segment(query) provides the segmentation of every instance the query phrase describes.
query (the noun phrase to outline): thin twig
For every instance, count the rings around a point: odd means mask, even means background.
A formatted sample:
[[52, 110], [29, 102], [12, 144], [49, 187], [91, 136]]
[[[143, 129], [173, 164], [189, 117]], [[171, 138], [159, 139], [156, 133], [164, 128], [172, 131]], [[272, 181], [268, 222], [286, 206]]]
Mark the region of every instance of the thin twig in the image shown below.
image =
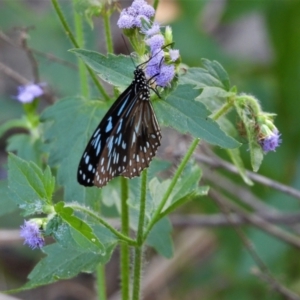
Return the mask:
[[[248, 225], [253, 223], [248, 219], [246, 219], [242, 216], [236, 213], [231, 213], [231, 222], [222, 214], [198, 215], [200, 214], [182, 215], [171, 215], [172, 225], [176, 227], [221, 227], [225, 226], [242, 225]], [[276, 214], [260, 213], [259, 214], [255, 213], [256, 214], [249, 214], [250, 219], [258, 216], [263, 219], [263, 220], [272, 224], [291, 225], [300, 224], [300, 213]]]
[[[62, 59], [50, 53], [44, 53], [44, 52], [27, 46], [30, 51], [37, 55], [38, 55], [45, 58], [50, 61], [52, 61], [76, 70], [78, 69], [77, 65], [68, 61]], [[16, 48], [22, 48], [22, 46], [15, 42], [0, 30], [0, 39], [4, 41], [10, 45]]]
[[40, 81], [39, 73], [38, 64], [31, 50], [28, 46], [27, 44], [28, 34], [29, 28], [22, 28], [18, 30], [20, 31], [21, 44], [21, 47], [25, 52], [27, 56], [31, 66], [34, 80], [35, 83], [39, 83]]
[[[265, 279], [272, 288], [276, 291], [282, 294], [282, 289], [278, 288], [283, 286], [275, 279], [265, 263], [259, 256], [250, 240], [249, 240], [239, 226], [233, 224], [235, 230], [254, 261], [263, 275], [264, 275]], [[234, 206], [230, 201], [228, 201], [218, 193], [214, 191], [210, 191], [210, 194], [215, 201], [228, 219], [229, 223], [231, 221], [230, 209]], [[288, 292], [290, 294], [294, 294], [286, 289], [285, 292]], [[299, 298], [288, 298], [295, 300], [299, 300]], [[243, 217], [246, 216], [242, 213]], [[300, 242], [299, 244], [298, 248], [300, 246]]]
[[290, 290], [288, 289], [280, 283], [278, 282], [274, 282], [270, 283], [266, 275], [256, 268], [251, 271], [254, 275], [258, 277], [264, 281], [271, 284], [272, 289], [276, 291], [284, 296], [286, 300], [299, 300], [300, 298], [300, 297]]
[[[253, 172], [247, 170], [246, 173], [248, 177], [254, 181], [264, 185], [282, 192], [287, 194], [297, 199], [300, 199], [300, 191], [271, 179]], [[196, 160], [202, 162], [211, 166], [215, 168], [222, 168], [232, 173], [238, 174], [238, 170], [237, 169], [234, 165], [227, 162], [223, 160], [218, 157], [217, 156], [213, 158], [202, 154], [196, 153], [195, 152], [194, 156]]]
[[0, 62], [0, 71], [1, 71], [9, 77], [15, 81], [19, 84], [21, 85], [25, 85], [30, 83], [30, 81], [26, 79], [26, 78], [22, 76], [18, 73], [11, 69], [11, 68]]
[[[226, 207], [227, 210], [232, 210], [239, 214], [243, 218], [249, 221], [253, 225], [278, 238], [300, 249], [300, 239], [296, 236], [288, 232], [283, 230], [276, 226], [269, 223], [262, 218], [258, 215], [250, 214], [241, 207], [231, 201], [223, 195], [216, 191], [211, 189], [208, 195], [214, 200]], [[233, 223], [231, 219], [227, 219], [232, 223], [235, 228], [238, 226]], [[228, 214], [224, 215], [228, 217]], [[230, 218], [230, 213], [229, 216]]]

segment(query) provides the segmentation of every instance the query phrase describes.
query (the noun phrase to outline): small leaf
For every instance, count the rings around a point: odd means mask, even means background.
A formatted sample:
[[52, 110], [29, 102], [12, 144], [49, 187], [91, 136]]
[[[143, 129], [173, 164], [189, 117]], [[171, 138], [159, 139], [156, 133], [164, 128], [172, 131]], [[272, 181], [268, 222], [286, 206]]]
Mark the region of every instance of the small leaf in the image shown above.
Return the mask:
[[211, 61], [207, 59], [202, 59], [202, 63], [205, 69], [208, 70], [209, 73], [216, 78], [221, 82], [225, 90], [229, 91], [230, 89], [230, 82], [229, 77], [227, 73], [220, 63], [219, 63], [216, 61]]
[[30, 135], [26, 134], [15, 134], [8, 139], [7, 151], [16, 151], [17, 155], [21, 158], [27, 161], [32, 161], [41, 166], [42, 162], [41, 156], [43, 153], [43, 149], [42, 151], [43, 144], [41, 140], [35, 138]]
[[52, 244], [52, 245], [44, 247], [43, 250], [47, 255], [47, 257], [43, 258], [35, 267], [28, 277], [30, 281], [18, 290], [24, 290], [51, 283], [59, 280], [71, 278], [82, 272], [93, 272], [99, 264], [103, 265], [108, 262], [115, 246], [115, 244], [106, 248], [105, 255], [99, 255], [99, 253], [94, 253], [90, 251], [84, 251], [84, 249], [74, 249], [64, 248], [57, 244]]
[[47, 204], [51, 204], [53, 191], [55, 186], [55, 180], [50, 171], [49, 167], [43, 172], [37, 165], [32, 162], [27, 162], [18, 157], [11, 153], [9, 154], [8, 165], [9, 168], [8, 172], [8, 176], [9, 188], [15, 194], [14, 200], [21, 208], [25, 210], [25, 215], [36, 213], [41, 213], [44, 205]]
[[14, 195], [10, 189], [8, 188], [8, 184], [7, 180], [1, 180], [0, 183], [0, 216], [8, 214], [18, 209], [18, 207], [17, 207], [14, 199]]
[[[201, 169], [195, 164], [189, 163], [186, 167], [180, 178], [178, 180], [173, 190], [161, 212], [163, 214], [171, 206], [175, 208], [179, 206], [174, 204], [180, 200], [181, 202], [187, 200], [193, 199], [193, 197], [203, 195], [204, 190], [201, 190], [201, 194], [197, 194], [199, 182], [201, 178], [202, 174]], [[150, 181], [149, 186], [150, 193], [152, 201], [154, 205], [153, 210], [156, 210], [160, 204], [172, 180], [168, 179], [160, 182], [155, 178]]]
[[122, 55], [117, 56], [110, 53], [107, 57], [97, 52], [81, 49], [72, 49], [71, 52], [76, 54], [79, 57], [99, 75], [101, 79], [109, 83], [122, 89], [126, 87], [132, 82], [133, 78], [134, 66], [130, 58], [126, 56]]
[[197, 88], [213, 87], [220, 88], [226, 91], [230, 91], [230, 83], [228, 75], [221, 65], [215, 61], [210, 61], [206, 59], [201, 60], [205, 68], [189, 68], [185, 74], [181, 76], [179, 80], [179, 84], [189, 84], [193, 85]]
[[173, 248], [173, 244], [171, 236], [172, 231], [172, 227], [171, 223], [168, 218], [163, 218], [154, 225], [147, 238], [146, 242], [148, 245], [153, 247], [158, 253], [167, 258], [171, 258], [173, 255], [174, 250]]
[[69, 225], [71, 230], [71, 234], [78, 245], [84, 249], [91, 251], [100, 251], [102, 252], [104, 248], [103, 244], [99, 241], [98, 237], [94, 234], [92, 228], [86, 223], [81, 219], [80, 219], [73, 214], [74, 213], [73, 209], [69, 207], [64, 207], [64, 202], [60, 202], [55, 205], [55, 210], [60, 217]]
[[172, 93], [171, 93], [167, 99], [154, 102], [155, 111], [161, 124], [172, 127], [183, 133], [190, 133], [193, 137], [203, 139], [212, 144], [225, 148], [234, 148], [239, 147], [240, 144], [232, 138], [226, 135], [220, 128], [218, 124], [209, 117], [210, 113], [202, 103], [193, 100], [200, 94], [189, 85], [179, 85], [177, 89]]

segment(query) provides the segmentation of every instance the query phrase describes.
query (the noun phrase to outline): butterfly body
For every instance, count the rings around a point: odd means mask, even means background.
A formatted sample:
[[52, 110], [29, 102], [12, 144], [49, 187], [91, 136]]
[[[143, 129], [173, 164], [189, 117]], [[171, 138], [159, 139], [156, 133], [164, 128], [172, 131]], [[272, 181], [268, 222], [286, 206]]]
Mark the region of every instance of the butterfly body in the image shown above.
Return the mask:
[[150, 100], [150, 89], [144, 71], [138, 66], [134, 72], [134, 79], [128, 87], [118, 98], [111, 107], [95, 130], [86, 147], [78, 166], [77, 179], [79, 183], [85, 186], [92, 186], [103, 187], [113, 178], [120, 175], [129, 178], [139, 176], [143, 169], [148, 167], [157, 150], [160, 145], [161, 135], [160, 129]]

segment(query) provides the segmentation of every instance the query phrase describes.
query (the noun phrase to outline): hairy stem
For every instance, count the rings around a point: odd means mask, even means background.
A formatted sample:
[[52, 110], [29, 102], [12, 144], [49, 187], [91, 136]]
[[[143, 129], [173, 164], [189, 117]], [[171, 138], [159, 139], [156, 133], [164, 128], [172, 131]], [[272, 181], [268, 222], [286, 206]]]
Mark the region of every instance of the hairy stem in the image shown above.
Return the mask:
[[[120, 256], [121, 282], [122, 300], [126, 300], [129, 299], [130, 271], [130, 256], [129, 248], [128, 244], [122, 243], [120, 247]], [[121, 230], [123, 235], [129, 236], [129, 212], [127, 203], [128, 197], [128, 181], [125, 177], [121, 177]]]

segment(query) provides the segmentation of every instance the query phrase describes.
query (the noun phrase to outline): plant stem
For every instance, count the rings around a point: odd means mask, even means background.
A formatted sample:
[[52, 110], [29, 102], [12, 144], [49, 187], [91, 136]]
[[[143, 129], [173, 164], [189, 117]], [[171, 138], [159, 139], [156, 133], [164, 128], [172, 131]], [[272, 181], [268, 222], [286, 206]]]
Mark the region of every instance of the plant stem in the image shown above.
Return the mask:
[[[70, 28], [66, 20], [58, 3], [58, 0], [52, 0], [52, 3], [55, 10], [64, 29], [66, 34], [70, 39], [72, 43], [75, 48], [79, 48], [79, 46], [73, 34], [72, 33]], [[87, 66], [86, 66], [90, 76], [91, 76], [92, 79], [99, 91], [101, 93], [105, 100], [109, 101], [109, 97], [104, 89], [98, 80], [96, 75], [92, 69]]]
[[164, 195], [160, 204], [154, 213], [152, 218], [147, 227], [144, 234], [143, 240], [145, 240], [147, 237], [150, 231], [159, 218], [159, 216], [163, 209], [167, 201], [177, 182], [186, 165], [200, 141], [200, 139], [195, 139], [190, 146], [187, 152], [183, 158], [175, 173], [175, 174], [165, 194]]
[[135, 249], [134, 265], [133, 286], [133, 295], [132, 299], [135, 300], [139, 300], [140, 298], [140, 292], [141, 272], [142, 266], [143, 244], [143, 235], [145, 215], [146, 204], [147, 178], [147, 169], [146, 169], [142, 172], [141, 183], [141, 189], [140, 208], [139, 221], [138, 225], [137, 238], [137, 242], [138, 246]]
[[[128, 300], [130, 295], [129, 296], [130, 276], [130, 256], [129, 247], [126, 243], [122, 243], [120, 247], [120, 259], [121, 267], [120, 265], [121, 273], [121, 284], [122, 296], [122, 300]], [[129, 212], [127, 203], [128, 197], [128, 181], [125, 177], [121, 177], [121, 230], [123, 235], [129, 236]]]
[[107, 299], [106, 294], [105, 275], [105, 266], [101, 264], [99, 264], [96, 269], [97, 288], [98, 300], [105, 300]]
[[108, 229], [121, 240], [129, 244], [129, 245], [136, 246], [136, 241], [126, 236], [119, 232], [110, 225], [100, 217], [92, 211], [85, 207], [81, 206], [77, 204], [66, 204], [65, 207], [70, 207], [74, 209], [75, 210], [80, 211], [88, 215], [97, 221]]
[[110, 19], [111, 13], [107, 10], [105, 10], [104, 14], [103, 12], [103, 17], [105, 33], [107, 49], [108, 54], [109, 53], [113, 53], [113, 47], [111, 31], [110, 23]]
[[229, 101], [223, 105], [212, 117], [213, 120], [217, 120], [220, 117], [225, 114], [232, 108], [234, 104], [233, 101]]
[[[83, 61], [78, 58], [79, 75], [81, 88], [81, 92], [83, 96], [83, 97], [88, 98], [89, 94], [88, 77], [87, 78], [85, 63], [84, 65]], [[76, 11], [75, 8], [73, 9], [74, 17], [75, 31], [77, 40], [79, 47], [83, 48], [84, 46], [84, 42], [83, 27], [81, 17]], [[74, 2], [73, 1], [73, 6], [75, 6]]]

